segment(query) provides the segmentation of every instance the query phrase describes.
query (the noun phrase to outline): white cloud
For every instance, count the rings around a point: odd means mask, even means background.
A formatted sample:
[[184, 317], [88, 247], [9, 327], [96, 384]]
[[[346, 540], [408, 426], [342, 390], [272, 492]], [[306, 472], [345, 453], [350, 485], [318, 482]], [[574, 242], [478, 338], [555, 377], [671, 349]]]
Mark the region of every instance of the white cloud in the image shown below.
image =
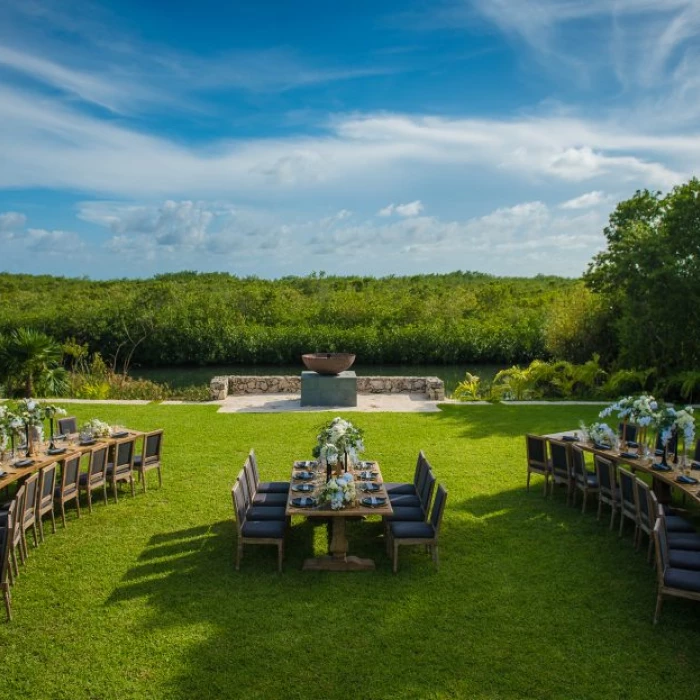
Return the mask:
[[586, 209], [595, 207], [601, 204], [605, 204], [610, 202], [611, 198], [602, 191], [592, 191], [566, 201], [558, 205], [562, 209]]
[[17, 212], [11, 211], [0, 214], [0, 232], [12, 232], [23, 227], [26, 223], [27, 218], [24, 214]]
[[39, 229], [31, 228], [26, 231], [26, 244], [28, 249], [34, 253], [45, 255], [60, 255], [65, 256], [77, 253], [84, 247], [84, 243], [78, 234], [68, 231]]

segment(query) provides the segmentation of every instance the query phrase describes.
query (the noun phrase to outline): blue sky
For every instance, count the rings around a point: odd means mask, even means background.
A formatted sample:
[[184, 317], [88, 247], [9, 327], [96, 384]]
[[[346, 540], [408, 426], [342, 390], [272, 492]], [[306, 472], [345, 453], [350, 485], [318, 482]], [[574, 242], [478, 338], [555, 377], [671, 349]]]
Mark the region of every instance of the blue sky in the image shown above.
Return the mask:
[[271, 277], [316, 272], [381, 275], [476, 270], [505, 275], [580, 274], [603, 243], [602, 230], [615, 203], [642, 188], [666, 190], [696, 175], [700, 154], [700, 6], [696, 0], [444, 0], [409, 2], [149, 2], [98, 3], [81, 0], [4, 0], [0, 14], [0, 270], [96, 277], [144, 276], [186, 269]]

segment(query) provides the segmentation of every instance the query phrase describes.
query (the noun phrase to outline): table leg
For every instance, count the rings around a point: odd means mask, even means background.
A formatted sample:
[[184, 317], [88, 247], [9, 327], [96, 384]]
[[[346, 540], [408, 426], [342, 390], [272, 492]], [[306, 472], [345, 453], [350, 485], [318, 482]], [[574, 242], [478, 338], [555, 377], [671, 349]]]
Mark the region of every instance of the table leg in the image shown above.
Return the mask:
[[342, 516], [331, 517], [332, 523], [332, 533], [330, 547], [331, 554], [327, 556], [308, 559], [304, 561], [303, 570], [330, 571], [366, 571], [375, 569], [375, 562], [371, 559], [364, 559], [347, 555], [348, 544], [346, 534], [346, 518]]

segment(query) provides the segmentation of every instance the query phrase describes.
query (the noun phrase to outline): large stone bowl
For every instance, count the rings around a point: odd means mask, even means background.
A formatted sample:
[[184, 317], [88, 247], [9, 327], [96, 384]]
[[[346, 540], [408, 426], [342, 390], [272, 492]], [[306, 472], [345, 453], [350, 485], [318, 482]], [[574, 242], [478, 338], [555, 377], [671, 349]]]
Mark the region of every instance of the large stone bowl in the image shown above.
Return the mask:
[[302, 355], [302, 360], [307, 369], [323, 375], [336, 375], [350, 368], [355, 361], [356, 355], [348, 353], [312, 353]]

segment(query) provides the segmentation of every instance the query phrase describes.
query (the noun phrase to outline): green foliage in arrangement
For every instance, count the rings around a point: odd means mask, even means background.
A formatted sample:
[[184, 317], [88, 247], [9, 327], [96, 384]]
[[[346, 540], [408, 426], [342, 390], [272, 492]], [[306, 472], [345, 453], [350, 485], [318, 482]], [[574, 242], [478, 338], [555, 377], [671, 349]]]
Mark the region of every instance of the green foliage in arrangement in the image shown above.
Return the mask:
[[304, 351], [354, 351], [365, 364], [403, 364], [508, 363], [528, 361], [546, 354], [544, 324], [554, 301], [579, 283], [557, 277], [497, 278], [485, 274], [459, 272], [445, 275], [376, 278], [311, 276], [286, 278], [274, 281], [253, 278], [241, 279], [225, 274], [177, 273], [146, 280], [95, 281], [38, 276], [0, 274], [0, 332], [13, 329], [18, 323], [43, 330], [63, 342], [70, 338], [107, 358], [113, 369], [122, 371], [125, 365], [160, 366], [191, 364], [296, 364]]
[[525, 492], [525, 432], [549, 433], [595, 420], [598, 407], [451, 406], [439, 414], [364, 414], [367, 459], [378, 459], [388, 481], [411, 481], [419, 449], [423, 449], [449, 494], [441, 536], [439, 571], [421, 548], [402, 548], [398, 575], [392, 575], [379, 518], [347, 523], [350, 552], [377, 561], [376, 572], [348, 574], [300, 571], [304, 558], [325, 553], [328, 544], [326, 524], [294, 517], [286, 542], [284, 572], [277, 575], [274, 547], [246, 546], [240, 572], [234, 570], [236, 543], [230, 489], [249, 449], [255, 447], [263, 480], [289, 479], [292, 459], [308, 459], [322, 418], [317, 414], [218, 414], [213, 406], [68, 406], [80, 424], [92, 417], [142, 430], [165, 427], [163, 489], [151, 471], [146, 494], [123, 491], [118, 504], [94, 501], [93, 512], [76, 519], [74, 507], [68, 506], [68, 522], [36, 549], [30, 544], [28, 561], [12, 591], [14, 620], [0, 625], [3, 672], [1, 698], [25, 700], [283, 698], [403, 700], [432, 699], [645, 700], [656, 697], [696, 698], [698, 669], [692, 660], [700, 657], [700, 604], [691, 601], [667, 600], [659, 625], [652, 624], [656, 593], [656, 574], [633, 544], [633, 525], [619, 538], [590, 506], [586, 515], [568, 505], [561, 489], [550, 500], [542, 497], [542, 479], [534, 477], [530, 493]]
[[695, 178], [664, 196], [659, 192], [639, 191], [630, 199], [619, 204], [604, 231], [608, 247], [594, 258], [585, 277], [588, 286], [601, 296], [612, 318], [619, 366], [638, 368], [656, 367], [666, 376], [700, 367], [700, 180]]

